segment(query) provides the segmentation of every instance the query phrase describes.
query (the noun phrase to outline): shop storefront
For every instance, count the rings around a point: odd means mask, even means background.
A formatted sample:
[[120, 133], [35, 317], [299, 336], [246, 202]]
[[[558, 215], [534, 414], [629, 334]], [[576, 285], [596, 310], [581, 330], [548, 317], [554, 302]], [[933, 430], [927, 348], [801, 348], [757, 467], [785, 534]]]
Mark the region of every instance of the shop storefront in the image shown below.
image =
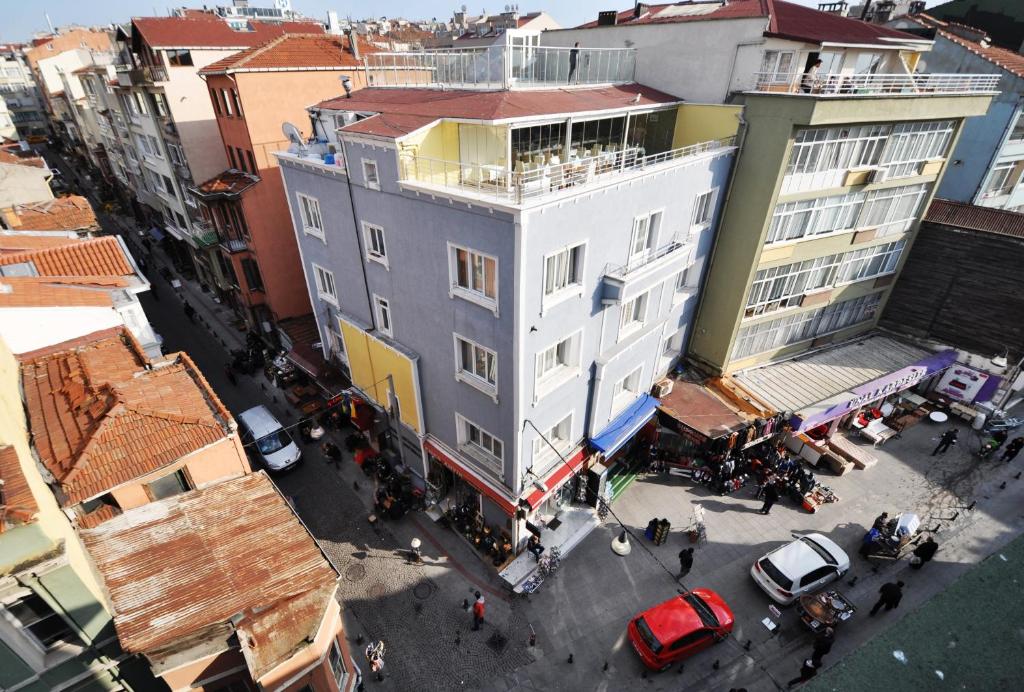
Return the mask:
[[590, 447], [594, 450], [596, 457], [590, 469], [587, 482], [586, 499], [591, 506], [597, 506], [598, 497], [610, 504], [628, 487], [649, 462], [651, 446], [656, 440], [657, 427], [651, 423], [657, 411], [658, 400], [646, 394], [615, 417], [602, 431], [590, 440]]

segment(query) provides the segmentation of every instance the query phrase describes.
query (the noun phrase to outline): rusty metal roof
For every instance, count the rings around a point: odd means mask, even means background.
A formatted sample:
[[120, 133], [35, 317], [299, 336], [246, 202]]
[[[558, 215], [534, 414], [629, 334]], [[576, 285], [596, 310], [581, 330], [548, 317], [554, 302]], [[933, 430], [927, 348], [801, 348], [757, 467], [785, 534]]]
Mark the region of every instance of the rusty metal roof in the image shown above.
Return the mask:
[[114, 613], [114, 624], [124, 650], [134, 653], [166, 652], [175, 647], [189, 648], [206, 638], [220, 638], [232, 629], [237, 632], [252, 675], [255, 680], [313, 640], [339, 576], [269, 478], [262, 471], [129, 510], [94, 529], [82, 530], [81, 535], [104, 581]]
[[923, 221], [970, 230], [981, 231], [1020, 238], [1024, 238], [1024, 214], [1000, 209], [985, 207], [936, 198], [930, 206]]

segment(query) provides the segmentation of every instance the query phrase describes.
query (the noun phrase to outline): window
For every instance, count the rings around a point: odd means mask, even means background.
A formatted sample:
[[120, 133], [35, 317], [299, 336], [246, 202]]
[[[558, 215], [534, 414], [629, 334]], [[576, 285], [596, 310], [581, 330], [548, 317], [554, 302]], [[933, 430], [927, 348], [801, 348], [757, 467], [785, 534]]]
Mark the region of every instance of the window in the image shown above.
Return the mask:
[[582, 287], [582, 266], [583, 254], [585, 245], [581, 244], [573, 247], [567, 248], [545, 258], [544, 296], [549, 296], [573, 287]]
[[837, 279], [837, 283], [850, 283], [888, 274], [895, 270], [905, 245], [905, 240], [875, 246], [842, 254], [842, 260]]
[[503, 445], [501, 441], [475, 424], [456, 413], [458, 429], [458, 439], [461, 448], [477, 459], [486, 463], [491, 471], [501, 473], [503, 460]]
[[705, 227], [710, 225], [714, 211], [714, 203], [716, 194], [716, 190], [711, 190], [697, 196], [695, 202], [692, 223], [693, 227]]
[[711, 638], [714, 633], [706, 629], [702, 629], [690, 633], [681, 637], [670, 645], [670, 650], [677, 650], [693, 646], [704, 640]]
[[209, 92], [214, 110], [217, 116], [222, 116], [222, 111], [219, 98], [216, 90], [211, 88]]
[[238, 117], [243, 117], [243, 113], [238, 93], [236, 89], [232, 89], [230, 90], [232, 102], [234, 110]]
[[1024, 140], [1024, 112], [1020, 112], [1018, 116], [1009, 137], [1009, 141], [1014, 142], [1019, 142]]
[[223, 105], [224, 113], [227, 117], [231, 117], [233, 114], [232, 106], [229, 100], [228, 92], [225, 88], [220, 90], [222, 105]]
[[647, 254], [654, 246], [662, 212], [655, 212], [645, 216], [637, 217], [634, 221], [630, 245], [629, 257], [630, 263], [645, 259]]
[[612, 416], [635, 400], [640, 391], [640, 382], [642, 371], [642, 366], [639, 366], [613, 385], [612, 394]]
[[318, 200], [312, 197], [300, 193], [297, 194], [303, 226], [303, 230], [307, 234], [315, 236], [321, 239], [325, 239], [321, 215]]
[[174, 496], [190, 490], [190, 485], [187, 478], [183, 470], [179, 470], [166, 476], [146, 485], [150, 497], [154, 501]]
[[833, 285], [840, 262], [840, 255], [837, 254], [760, 270], [756, 274], [748, 296], [745, 317], [752, 317], [799, 305], [805, 293]]
[[362, 159], [362, 166], [364, 178], [364, 182], [367, 188], [379, 190], [380, 186], [378, 174], [377, 164], [374, 160], [366, 159]]
[[555, 344], [545, 349], [537, 354], [536, 377], [538, 381], [549, 381], [556, 379], [558, 375], [575, 372], [578, 368], [580, 353], [581, 332], [576, 332]]
[[1007, 194], [1012, 190], [1013, 184], [1011, 177], [1015, 164], [1013, 163], [1005, 163], [997, 165], [993, 168], [990, 176], [983, 193], [983, 197], [992, 197]]
[[377, 323], [377, 329], [382, 333], [389, 337], [393, 336], [393, 326], [389, 300], [375, 295], [373, 296]]
[[252, 151], [247, 150], [246, 155], [249, 165], [249, 172], [255, 175], [258, 172]]
[[456, 334], [455, 339], [456, 372], [458, 379], [489, 392], [493, 392], [496, 388], [496, 380], [497, 360], [495, 352]]
[[[543, 437], [539, 436], [532, 441], [532, 458], [535, 465], [540, 461], [544, 461], [555, 458], [558, 454], [564, 455], [573, 447], [572, 434], [572, 426], [573, 414], [569, 413], [561, 421], [544, 432]], [[545, 469], [533, 469], [537, 473], [542, 473]]]
[[673, 288], [672, 305], [675, 306], [679, 304], [688, 297], [690, 290], [687, 281], [688, 270], [683, 270], [675, 275], [673, 282]]
[[161, 93], [153, 93], [154, 102], [158, 116], [163, 117], [169, 117], [169, 110], [165, 96]]
[[185, 218], [179, 213], [175, 211], [173, 214], [177, 222], [178, 227], [184, 229], [188, 228]]
[[775, 208], [765, 244], [768, 244], [798, 239], [807, 236], [813, 236], [844, 231], [854, 228], [866, 195], [861, 192], [857, 192], [779, 204]]
[[0, 613], [8, 622], [28, 637], [30, 641], [44, 651], [62, 644], [82, 644], [77, 635], [64, 619], [43, 599], [33, 592], [24, 591], [21, 595], [3, 604]]
[[786, 84], [795, 73], [794, 63], [795, 59], [795, 53], [791, 51], [766, 50], [763, 54], [761, 68], [761, 85], [770, 84]]
[[149, 113], [146, 101], [145, 96], [142, 92], [134, 91], [131, 94], [132, 101], [134, 105], [133, 110], [133, 115], [144, 115]]
[[376, 225], [363, 222], [363, 226], [365, 241], [367, 260], [371, 260], [388, 267], [388, 261], [383, 228]]
[[877, 236], [885, 236], [903, 232], [909, 229], [918, 218], [928, 192], [928, 186], [922, 184], [877, 190], [869, 193], [857, 223], [860, 228], [877, 227]]
[[173, 182], [170, 178], [164, 175], [160, 175], [162, 180], [164, 189], [168, 194], [173, 196], [175, 194]]
[[239, 166], [236, 160], [233, 148], [227, 145], [226, 149], [230, 163], [230, 167], [233, 169], [238, 169]]
[[911, 176], [920, 174], [921, 164], [927, 160], [944, 157], [953, 136], [953, 120], [904, 123], [896, 125], [886, 144], [885, 152], [882, 158], [882, 165], [887, 168], [889, 177], [893, 178]]
[[831, 171], [844, 171], [852, 168], [876, 165], [890, 131], [890, 125], [866, 125], [855, 127], [811, 128], [800, 130], [796, 135], [786, 176]]
[[237, 157], [238, 164], [240, 169], [247, 172], [249, 171], [246, 167], [246, 161], [243, 150], [239, 147], [236, 147]]
[[192, 66], [194, 65], [190, 51], [186, 49], [172, 49], [166, 51], [167, 61], [170, 66]]
[[449, 244], [450, 279], [453, 294], [496, 310], [497, 278], [497, 262], [496, 258], [465, 248]]
[[317, 293], [320, 298], [337, 306], [337, 296], [333, 273], [316, 264], [313, 264], [314, 276], [317, 289]]
[[620, 338], [625, 335], [634, 331], [642, 327], [646, 318], [646, 314], [648, 301], [648, 293], [644, 293], [624, 303], [621, 309], [620, 324]]
[[179, 145], [172, 143], [167, 143], [169, 157], [174, 164], [179, 165], [186, 165], [186, 161], [184, 156], [183, 149]]
[[262, 281], [261, 273], [255, 260], [249, 259], [242, 259], [241, 264], [247, 283], [249, 291], [263, 291], [264, 287]]
[[347, 670], [345, 665], [345, 661], [339, 646], [337, 640], [333, 640], [329, 656], [329, 661], [332, 672], [339, 689], [345, 689], [343, 681], [347, 674]]

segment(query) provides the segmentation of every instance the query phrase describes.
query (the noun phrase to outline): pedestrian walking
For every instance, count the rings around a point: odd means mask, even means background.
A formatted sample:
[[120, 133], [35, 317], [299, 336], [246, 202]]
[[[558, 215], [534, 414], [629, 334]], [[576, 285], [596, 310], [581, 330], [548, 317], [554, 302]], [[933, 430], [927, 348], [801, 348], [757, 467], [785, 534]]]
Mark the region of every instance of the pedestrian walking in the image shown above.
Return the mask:
[[898, 606], [902, 597], [902, 589], [904, 582], [898, 581], [894, 583], [891, 582], [883, 584], [879, 589], [880, 597], [869, 613], [870, 616], [874, 616], [884, 606], [886, 611], [890, 611]]
[[805, 682], [813, 678], [817, 673], [817, 667], [811, 659], [805, 659], [801, 668], [799, 676], [791, 680], [787, 684], [787, 688], [791, 688], [796, 684]]
[[936, 447], [931, 456], [946, 452], [950, 446], [957, 443], [958, 431], [957, 429], [949, 429], [940, 438], [939, 444]]
[[485, 600], [480, 591], [476, 591], [475, 594], [476, 599], [472, 607], [473, 619], [474, 624], [472, 629], [475, 631], [479, 630], [484, 621], [485, 609]]
[[233, 368], [230, 362], [226, 362], [223, 366], [223, 371], [226, 379], [233, 385], [237, 385], [237, 381], [235, 373]]
[[780, 496], [777, 487], [775, 483], [771, 483], [765, 488], [764, 497], [764, 503], [759, 512], [765, 515], [769, 514], [771, 508], [778, 500]]
[[190, 322], [194, 322], [195, 310], [188, 301], [183, 301], [183, 310], [186, 317]]
[[1024, 446], [1024, 437], [1017, 437], [1010, 442], [1005, 449], [1001, 457], [1001, 460], [1009, 463], [1018, 455]]
[[811, 659], [815, 666], [819, 668], [822, 666], [822, 658], [830, 652], [834, 642], [834, 638], [835, 630], [831, 627], [827, 627], [814, 641]]
[[329, 441], [325, 441], [321, 446], [321, 450], [326, 462], [336, 468], [340, 468], [341, 456], [341, 452], [338, 446]]
[[920, 544], [914, 549], [911, 561], [911, 567], [914, 569], [921, 569], [925, 563], [929, 562], [934, 556], [938, 549], [938, 545], [932, 536], [928, 536], [926, 540]]
[[693, 557], [694, 549], [692, 547], [683, 549], [679, 552], [678, 556], [680, 564], [680, 572], [679, 577], [682, 578], [688, 574], [692, 567], [694, 558]]

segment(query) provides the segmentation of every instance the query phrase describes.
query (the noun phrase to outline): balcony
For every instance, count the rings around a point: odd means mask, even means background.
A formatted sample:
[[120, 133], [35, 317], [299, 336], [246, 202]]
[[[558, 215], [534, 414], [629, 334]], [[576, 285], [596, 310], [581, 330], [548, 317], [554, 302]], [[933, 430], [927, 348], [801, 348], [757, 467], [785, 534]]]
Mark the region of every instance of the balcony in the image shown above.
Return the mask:
[[207, 248], [219, 244], [219, 238], [216, 230], [207, 223], [193, 219], [191, 220], [192, 230], [192, 237], [200, 248]]
[[168, 77], [166, 68], [162, 66], [152, 66], [144, 65], [137, 67], [133, 65], [124, 64], [115, 66], [119, 85], [124, 87], [135, 86], [149, 86], [168, 81]]
[[681, 271], [685, 270], [692, 264], [696, 246], [690, 241], [689, 234], [679, 232], [665, 244], [630, 260], [626, 265], [607, 265], [603, 274], [602, 303], [613, 304], [622, 302], [624, 293], [635, 295]]
[[220, 247], [229, 254], [234, 254], [247, 251], [250, 249], [247, 241], [243, 238], [228, 238], [220, 241]]
[[514, 172], [499, 164], [481, 164], [447, 161], [412, 155], [402, 155], [400, 159], [400, 181], [413, 187], [439, 191], [453, 190], [471, 197], [515, 205], [522, 205], [578, 192], [586, 188], [613, 181], [619, 177], [677, 165], [686, 165], [707, 156], [732, 152], [733, 137], [720, 140], [713, 140], [646, 156], [643, 146], [603, 151], [595, 155], [581, 156], [572, 155], [569, 161], [562, 164], [557, 156], [551, 158], [549, 163], [528, 164], [518, 163]]
[[[513, 45], [496, 45], [479, 47], [425, 50], [416, 52], [372, 53], [366, 56], [369, 85], [377, 87], [403, 87], [496, 90], [632, 83], [635, 79], [636, 49], [572, 48]], [[571, 68], [572, 54], [575, 50], [575, 69]]]
[[750, 91], [757, 93], [789, 94], [807, 96], [844, 98], [874, 96], [897, 96], [984, 95], [998, 92], [999, 74], [932, 74], [926, 73], [904, 74], [827, 74], [810, 77], [800, 73], [781, 74], [772, 72], [759, 72], [754, 74], [754, 82]]

